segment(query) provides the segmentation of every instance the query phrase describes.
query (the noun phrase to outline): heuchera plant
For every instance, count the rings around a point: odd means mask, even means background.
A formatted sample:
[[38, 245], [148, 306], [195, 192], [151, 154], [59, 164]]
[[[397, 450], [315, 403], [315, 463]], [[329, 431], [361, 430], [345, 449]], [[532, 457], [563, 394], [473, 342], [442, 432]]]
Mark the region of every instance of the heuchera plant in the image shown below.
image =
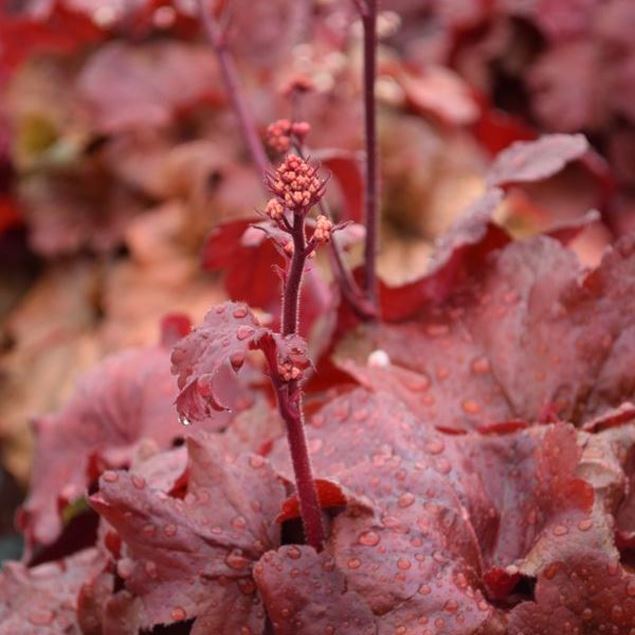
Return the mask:
[[[17, 519], [28, 544], [23, 562], [6, 563], [0, 576], [0, 635], [41, 634], [134, 635], [141, 632], [237, 635], [488, 635], [633, 634], [635, 627], [635, 576], [631, 568], [635, 536], [633, 489], [635, 474], [635, 236], [625, 236], [607, 250], [597, 268], [584, 269], [567, 245], [596, 215], [518, 242], [492, 219], [511, 185], [544, 180], [590, 152], [582, 135], [552, 135], [511, 145], [492, 162], [485, 190], [439, 243], [426, 276], [399, 287], [386, 286], [376, 275], [379, 179], [374, 96], [377, 6], [376, 0], [356, 0], [364, 33], [365, 170], [364, 175], [364, 262], [360, 270], [349, 272], [342, 251], [350, 224], [334, 220], [324, 199], [329, 177], [306, 148], [311, 128], [305, 121], [277, 120], [265, 132], [270, 151], [279, 155], [273, 168], [254, 124], [217, 18], [200, 2], [201, 17], [248, 148], [270, 197], [253, 228], [242, 222], [217, 229], [206, 247], [206, 258], [237, 260], [241, 246], [221, 244], [228, 237], [258, 232], [261, 263], [269, 267], [275, 254], [282, 289], [257, 289], [265, 305], [274, 295], [282, 299], [269, 322], [236, 298], [212, 308], [196, 329], [183, 314], [165, 317], [161, 344], [114, 354], [86, 376], [62, 411], [35, 421], [37, 444], [30, 494]], [[303, 309], [310, 310], [312, 265], [318, 250], [328, 249], [339, 304], [336, 323], [313, 363], [300, 329]]]

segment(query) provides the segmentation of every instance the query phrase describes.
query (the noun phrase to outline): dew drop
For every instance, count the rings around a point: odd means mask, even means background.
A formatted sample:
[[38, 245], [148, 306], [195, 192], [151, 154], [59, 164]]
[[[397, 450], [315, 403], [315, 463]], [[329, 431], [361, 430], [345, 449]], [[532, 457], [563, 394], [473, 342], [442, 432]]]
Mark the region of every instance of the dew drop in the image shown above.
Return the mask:
[[237, 328], [236, 332], [236, 336], [238, 340], [242, 341], [250, 337], [254, 334], [254, 329], [251, 327], [246, 325], [242, 325]]
[[123, 558], [117, 562], [117, 572], [120, 577], [125, 580], [131, 576], [133, 572], [134, 568], [134, 563], [131, 559], [127, 558]]
[[473, 374], [487, 374], [490, 370], [490, 363], [488, 359], [484, 357], [480, 357], [472, 361], [471, 367]]
[[291, 559], [296, 560], [300, 559], [301, 555], [301, 551], [296, 547], [292, 546], [288, 548], [287, 552], [287, 556]]
[[249, 560], [242, 555], [242, 550], [238, 549], [234, 549], [230, 552], [229, 552], [225, 559], [225, 563], [231, 568], [235, 570], [243, 570], [249, 566]]
[[429, 595], [431, 592], [431, 588], [428, 584], [423, 584], [419, 587], [418, 592], [419, 594], [425, 596], [425, 595]]
[[409, 492], [405, 492], [399, 497], [398, 502], [399, 507], [404, 508], [411, 506], [415, 500], [415, 496]]
[[233, 369], [237, 372], [243, 366], [245, 358], [243, 354], [239, 352], [233, 353], [230, 357], [230, 363]]
[[186, 612], [182, 607], [178, 606], [172, 609], [171, 614], [170, 613], [171, 617], [174, 621], [184, 621], [187, 615]]
[[155, 579], [158, 577], [158, 573], [156, 564], [152, 561], [146, 561], [144, 565], [144, 568], [146, 573], [151, 579]]
[[361, 565], [361, 561], [357, 558], [350, 558], [347, 563], [348, 568], [353, 570], [358, 569]]
[[189, 419], [184, 415], [180, 415], [179, 418], [179, 422], [182, 426], [187, 427], [191, 425], [192, 423], [190, 419]]
[[450, 330], [449, 326], [446, 324], [429, 324], [426, 328], [426, 333], [432, 337], [444, 336], [448, 334]]
[[444, 610], [449, 613], [455, 613], [458, 609], [459, 608], [458, 603], [454, 600], [451, 599], [447, 601], [446, 602], [444, 606]]
[[39, 610], [35, 610], [30, 613], [28, 618], [31, 623], [36, 626], [45, 626], [50, 625], [53, 621], [56, 615], [52, 611], [45, 609], [41, 609]]
[[170, 524], [166, 524], [163, 528], [163, 532], [167, 537], [171, 537], [175, 536], [177, 532], [177, 528], [175, 524], [169, 523]]
[[249, 463], [252, 468], [257, 469], [258, 469], [263, 467], [265, 463], [265, 458], [260, 455], [251, 455], [249, 458]]
[[567, 534], [568, 533], [568, 529], [566, 526], [562, 525], [557, 525], [553, 530], [553, 534], [556, 536], [563, 536]]
[[380, 541], [380, 537], [378, 533], [374, 531], [370, 530], [368, 531], [362, 532], [358, 538], [358, 542], [363, 545], [368, 546], [376, 546]]
[[244, 530], [248, 524], [243, 516], [238, 516], [233, 519], [231, 524], [234, 528], [240, 530]]
[[233, 312], [233, 317], [239, 319], [246, 317], [248, 313], [247, 309], [244, 307], [237, 307]]
[[579, 530], [585, 532], [583, 531], [587, 531], [592, 527], [593, 523], [591, 519], [584, 519], [580, 521], [579, 520], [578, 526], [577, 524]]
[[445, 447], [444, 443], [440, 440], [436, 439], [435, 440], [431, 440], [426, 443], [424, 447], [426, 451], [430, 454], [434, 455], [442, 453], [444, 451]]
[[407, 570], [411, 568], [412, 567], [412, 563], [408, 560], [404, 558], [400, 558], [397, 562], [397, 565], [400, 570]]
[[582, 619], [585, 621], [590, 621], [593, 617], [593, 612], [590, 608], [586, 607], [582, 612]]
[[108, 470], [103, 473], [103, 479], [107, 482], [113, 483], [117, 481], [119, 477], [117, 473], [113, 471], [109, 470]]
[[462, 407], [463, 411], [467, 414], [477, 414], [481, 411], [480, 405], [476, 402], [472, 400], [466, 400], [462, 402]]
[[153, 537], [156, 533], [156, 528], [154, 525], [147, 523], [142, 529], [143, 534], [147, 536], [148, 537]]
[[140, 490], [144, 489], [146, 485], [146, 483], [145, 479], [141, 476], [137, 474], [133, 474], [132, 477], [132, 482], [135, 488], [139, 489]]
[[444, 458], [440, 458], [435, 461], [434, 469], [441, 474], [445, 475], [449, 474], [452, 468], [450, 462]]

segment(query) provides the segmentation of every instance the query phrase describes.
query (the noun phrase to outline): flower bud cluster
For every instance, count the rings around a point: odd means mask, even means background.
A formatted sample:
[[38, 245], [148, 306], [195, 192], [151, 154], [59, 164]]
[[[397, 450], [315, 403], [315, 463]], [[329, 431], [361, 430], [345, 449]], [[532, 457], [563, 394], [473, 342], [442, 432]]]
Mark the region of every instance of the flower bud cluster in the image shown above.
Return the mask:
[[285, 153], [291, 148], [293, 136], [301, 143], [310, 131], [310, 125], [306, 122], [297, 122], [293, 123], [287, 119], [281, 119], [268, 126], [266, 135], [267, 143], [272, 149], [280, 153]]
[[330, 241], [333, 228], [333, 223], [325, 215], [318, 215], [316, 219], [316, 223], [313, 235], [314, 242], [318, 244], [325, 244]]
[[318, 176], [318, 167], [309, 163], [295, 154], [289, 154], [273, 174], [268, 175], [267, 181], [268, 187], [284, 208], [295, 212], [306, 211], [318, 203], [324, 194], [325, 182]]
[[272, 220], [277, 221], [281, 219], [284, 215], [284, 207], [277, 198], [271, 198], [268, 202], [265, 208], [265, 212], [268, 217]]

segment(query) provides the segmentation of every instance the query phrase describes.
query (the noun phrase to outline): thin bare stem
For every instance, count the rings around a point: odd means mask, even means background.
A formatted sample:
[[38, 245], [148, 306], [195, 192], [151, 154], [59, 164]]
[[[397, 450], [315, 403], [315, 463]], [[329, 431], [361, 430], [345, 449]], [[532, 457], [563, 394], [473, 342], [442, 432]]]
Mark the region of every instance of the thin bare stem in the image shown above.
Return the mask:
[[[304, 426], [301, 388], [297, 381], [281, 382], [276, 372], [272, 373], [280, 413], [286, 425], [287, 435], [295, 475], [297, 492], [306, 540], [319, 552], [323, 547], [325, 536], [321, 510], [318, 499], [307, 444]], [[305, 212], [294, 213], [291, 235], [293, 239], [294, 249], [290, 267], [284, 284], [282, 331], [282, 335], [292, 335], [297, 332], [298, 326], [301, 285], [308, 252], [305, 234]]]
[[298, 329], [299, 319], [299, 307], [300, 293], [306, 258], [306, 245], [304, 231], [304, 217], [300, 214], [294, 214], [294, 221], [292, 229], [292, 234], [294, 249], [288, 274], [285, 282], [283, 300], [282, 335], [288, 335], [296, 333]]
[[376, 113], [375, 86], [377, 59], [377, 0], [357, 1], [360, 11], [363, 28], [363, 42], [364, 68], [363, 72], [364, 86], [365, 135], [366, 153], [365, 204], [365, 221], [366, 233], [364, 253], [364, 283], [368, 298], [373, 305], [377, 308], [378, 296], [378, 284], [376, 272], [376, 262], [379, 224], [378, 211], [379, 190]]
[[233, 59], [226, 46], [225, 37], [218, 24], [212, 12], [206, 5], [206, 0], [199, 0], [198, 4], [201, 20], [207, 37], [217, 56], [224, 83], [230, 100], [239, 122], [247, 146], [253, 160], [260, 174], [264, 174], [269, 166], [269, 162], [264, 147], [256, 129], [255, 123], [244, 99], [240, 85], [238, 73]]
[[297, 493], [306, 541], [318, 551], [322, 550], [325, 538], [322, 513], [318, 498], [307, 446], [303, 416], [301, 390], [294, 380], [285, 385], [274, 383], [278, 401], [279, 410], [286, 425], [287, 437], [295, 475]]

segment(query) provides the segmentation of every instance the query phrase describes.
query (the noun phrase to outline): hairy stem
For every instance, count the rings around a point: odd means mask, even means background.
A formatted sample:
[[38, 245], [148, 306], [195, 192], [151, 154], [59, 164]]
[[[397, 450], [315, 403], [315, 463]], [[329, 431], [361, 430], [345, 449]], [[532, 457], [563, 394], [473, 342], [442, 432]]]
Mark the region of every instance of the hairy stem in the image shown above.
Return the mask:
[[[285, 422], [296, 482], [296, 487], [305, 534], [307, 542], [319, 552], [323, 547], [325, 536], [320, 505], [318, 499], [305, 435], [302, 404], [302, 391], [297, 381], [282, 382], [275, 371], [274, 385], [276, 392], [280, 414]], [[289, 271], [285, 280], [283, 302], [282, 335], [294, 335], [298, 330], [299, 308], [302, 279], [307, 257], [307, 248], [305, 234], [305, 214], [295, 212], [292, 228], [294, 250]]]
[[238, 119], [241, 130], [251, 156], [260, 173], [264, 174], [268, 167], [269, 163], [264, 147], [256, 129], [254, 120], [248, 108], [240, 86], [239, 77], [234, 61], [226, 46], [224, 36], [210, 9], [206, 5], [206, 0], [199, 0], [198, 4], [201, 20], [207, 37], [217, 56], [224, 83], [234, 111]]
[[376, 271], [376, 261], [379, 223], [378, 212], [378, 180], [378, 164], [375, 87], [377, 60], [377, 0], [365, 0], [360, 10], [363, 28], [364, 70], [363, 72], [364, 88], [365, 137], [366, 153], [365, 206], [365, 219], [366, 234], [364, 252], [364, 277], [365, 289], [370, 302], [377, 308], [378, 296], [378, 285]]
[[306, 258], [305, 250], [306, 246], [304, 231], [304, 217], [300, 214], [294, 214], [294, 223], [292, 229], [292, 234], [294, 250], [289, 271], [284, 286], [283, 300], [282, 335], [288, 335], [296, 333], [298, 329], [299, 319], [299, 308], [300, 294]]
[[293, 464], [296, 483], [296, 487], [305, 536], [307, 543], [318, 551], [322, 550], [325, 538], [322, 513], [318, 499], [307, 444], [302, 411], [301, 392], [295, 381], [291, 381], [286, 385], [276, 385], [276, 391], [280, 413], [286, 425], [287, 437]]

